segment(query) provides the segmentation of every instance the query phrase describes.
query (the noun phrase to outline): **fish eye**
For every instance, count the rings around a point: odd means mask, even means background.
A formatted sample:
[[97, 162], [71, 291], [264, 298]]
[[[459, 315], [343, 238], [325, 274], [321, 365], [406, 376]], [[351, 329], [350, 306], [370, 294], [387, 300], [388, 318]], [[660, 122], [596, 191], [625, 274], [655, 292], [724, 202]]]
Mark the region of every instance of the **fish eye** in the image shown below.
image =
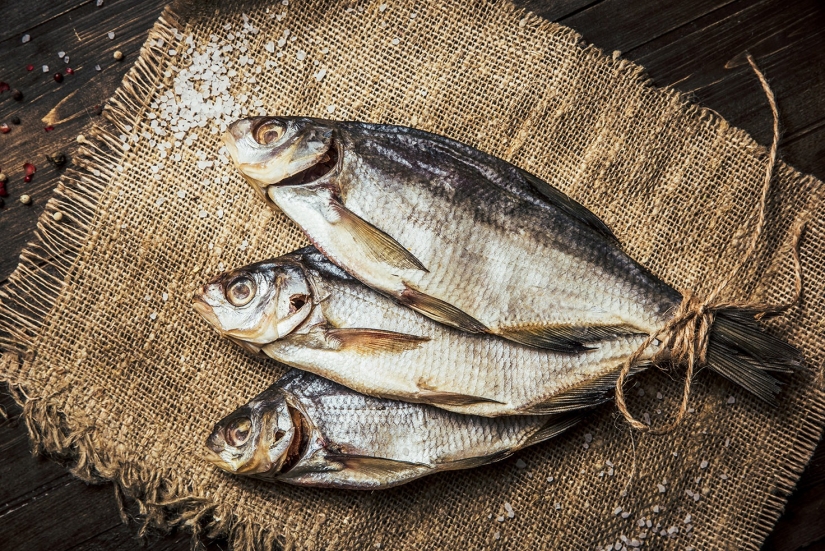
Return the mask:
[[302, 308], [309, 300], [309, 296], [302, 294], [297, 294], [290, 297], [290, 304], [289, 313], [291, 314], [296, 312]]
[[254, 298], [256, 291], [256, 286], [253, 280], [246, 276], [239, 276], [230, 282], [226, 291], [226, 298], [233, 306], [240, 307], [246, 305]]
[[238, 447], [244, 444], [249, 438], [251, 430], [251, 420], [247, 417], [239, 417], [231, 422], [226, 428], [224, 434], [226, 442], [231, 446]]
[[266, 145], [279, 140], [284, 134], [286, 130], [285, 126], [277, 122], [271, 121], [261, 125], [255, 130], [254, 137], [256, 142], [262, 145]]

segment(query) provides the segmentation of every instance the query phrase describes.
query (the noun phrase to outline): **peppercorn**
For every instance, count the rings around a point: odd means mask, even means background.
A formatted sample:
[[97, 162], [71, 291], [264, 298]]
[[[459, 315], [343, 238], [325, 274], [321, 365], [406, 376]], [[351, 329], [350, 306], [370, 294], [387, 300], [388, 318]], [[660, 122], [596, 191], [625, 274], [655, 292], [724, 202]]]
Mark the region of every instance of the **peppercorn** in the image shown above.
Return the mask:
[[5, 202], [1, 197], [0, 199], [0, 208], [2, 208], [5, 206]]
[[54, 74], [54, 80], [59, 83], [63, 81], [64, 76], [59, 72]]
[[123, 53], [119, 50], [118, 50], [114, 52], [113, 56], [115, 60], [119, 61], [123, 59]]
[[47, 159], [54, 167], [59, 168], [66, 164], [66, 156], [62, 152], [58, 152], [53, 156], [48, 156], [47, 154]]
[[12, 96], [14, 100], [18, 101], [22, 101], [23, 97], [23, 93], [18, 89], [14, 89], [12, 92]]
[[11, 122], [16, 125], [22, 124], [21, 123], [21, 121], [19, 117], [18, 116], [14, 116], [11, 118]]

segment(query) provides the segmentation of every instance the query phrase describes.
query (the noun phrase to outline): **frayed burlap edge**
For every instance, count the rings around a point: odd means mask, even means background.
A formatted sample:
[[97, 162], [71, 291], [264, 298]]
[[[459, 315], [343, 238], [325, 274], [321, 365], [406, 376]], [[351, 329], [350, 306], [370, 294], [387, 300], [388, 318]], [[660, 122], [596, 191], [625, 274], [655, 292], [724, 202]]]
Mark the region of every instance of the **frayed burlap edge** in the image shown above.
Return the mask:
[[[63, 176], [37, 224], [34, 239], [23, 249], [18, 266], [0, 293], [0, 382], [6, 382], [13, 399], [21, 406], [34, 454], [44, 453], [68, 461], [72, 474], [89, 483], [112, 482], [122, 519], [128, 523], [122, 497], [135, 501], [143, 521], [138, 535], [143, 536], [151, 529], [166, 533], [179, 526], [191, 530], [193, 548], [201, 546], [200, 536], [228, 538], [232, 548], [239, 551], [291, 547], [289, 534], [277, 534], [258, 522], [240, 522], [228, 506], [220, 507], [206, 497], [195, 494], [169, 472], [149, 472], [142, 464], [124, 461], [115, 450], [97, 438], [94, 424], [71, 422], [61, 412], [60, 392], [46, 396], [36, 395], [26, 381], [25, 369], [36, 356], [40, 328], [47, 324], [54, 305], [63, 289], [72, 281], [75, 263], [92, 231], [102, 193], [110, 183], [124, 151], [117, 135], [140, 116], [161, 80], [166, 54], [156, 44], [159, 37], [169, 45], [183, 28], [187, 17], [196, 11], [196, 4], [180, 0], [165, 8], [140, 51], [139, 57], [103, 110], [103, 122], [91, 125], [85, 132], [73, 167]], [[773, 493], [768, 496], [747, 547], [757, 550], [771, 531], [821, 437], [825, 419], [825, 395], [820, 391], [806, 408], [804, 421], [786, 456], [782, 460]], [[519, 24], [540, 31], [553, 29], [579, 45], [583, 57], [606, 58], [602, 49], [586, 43], [579, 33], [505, 3], [502, 15], [520, 19]], [[696, 116], [707, 125], [728, 127], [728, 123], [713, 110], [692, 103], [688, 96], [672, 89], [664, 89], [667, 99], [679, 105], [685, 115]], [[653, 86], [644, 68], [615, 54], [607, 59], [614, 70], [643, 86]], [[766, 148], [756, 143], [744, 129], [728, 128], [730, 138], [751, 153], [764, 157]], [[793, 184], [809, 186], [815, 177], [796, 173]], [[52, 217], [57, 211], [63, 214], [61, 222]], [[777, 170], [790, 170], [782, 162]]]

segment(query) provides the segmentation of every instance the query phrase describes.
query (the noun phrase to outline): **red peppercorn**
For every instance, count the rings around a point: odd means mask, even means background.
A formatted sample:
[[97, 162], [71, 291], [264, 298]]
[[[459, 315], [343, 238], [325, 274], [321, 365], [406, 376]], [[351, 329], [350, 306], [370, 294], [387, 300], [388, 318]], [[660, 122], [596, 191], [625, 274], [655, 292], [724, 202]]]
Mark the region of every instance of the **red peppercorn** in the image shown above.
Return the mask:
[[72, 75], [74, 74], [74, 70], [72, 68], [68, 67], [66, 69], [66, 73], [70, 75]]
[[24, 164], [24, 168], [26, 176], [30, 176], [36, 172], [36, 166], [31, 163], [26, 163]]
[[30, 182], [32, 180], [32, 176], [31, 175], [27, 175], [25, 176], [24, 177], [24, 182]]
[[5, 82], [0, 82], [0, 93], [7, 91], [10, 89], [10, 85]]
[[62, 82], [63, 78], [63, 76], [60, 72], [54, 74], [54, 80], [59, 83]]
[[0, 197], [7, 197], [8, 195], [8, 193], [5, 186], [5, 183], [1, 182], [0, 183]]
[[55, 126], [49, 125], [45, 127], [44, 126], [44, 131], [47, 132], [53, 131], [54, 127]]
[[32, 64], [30, 64], [26, 66], [27, 71], [32, 71], [34, 69], [34, 65]]
[[4, 134], [8, 133], [10, 131], [10, 127], [5, 123], [1, 124], [0, 125], [0, 132], [2, 132]]

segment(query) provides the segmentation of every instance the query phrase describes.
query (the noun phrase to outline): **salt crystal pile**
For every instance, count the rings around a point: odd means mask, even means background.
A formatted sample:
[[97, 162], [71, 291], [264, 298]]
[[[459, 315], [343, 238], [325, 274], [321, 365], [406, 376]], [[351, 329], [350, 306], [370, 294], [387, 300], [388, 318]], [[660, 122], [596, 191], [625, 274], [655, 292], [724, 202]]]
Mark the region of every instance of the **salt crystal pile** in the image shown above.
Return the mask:
[[[213, 34], [207, 45], [196, 45], [192, 35], [185, 37], [179, 33], [174, 38], [180, 43], [165, 52], [176, 59], [176, 64], [171, 65], [163, 76], [173, 79], [173, 88], [155, 98], [151, 105], [154, 111], [147, 114], [143, 128], [134, 131], [129, 141], [137, 143], [142, 138], [148, 141], [150, 147], [158, 149], [160, 159], [169, 158], [176, 163], [183, 158], [176, 150], [194, 147], [200, 135], [199, 129], [207, 130], [212, 134], [224, 132], [233, 121], [246, 116], [267, 114], [262, 101], [255, 94], [257, 87], [250, 93], [232, 94], [231, 85], [238, 82], [255, 83], [254, 74], [262, 71], [256, 59], [246, 53], [251, 46], [248, 36], [259, 32], [250, 22], [248, 16], [242, 14], [243, 27], [222, 37]], [[230, 163], [223, 147], [217, 157], [210, 157], [201, 150], [195, 151], [198, 169], [205, 170]], [[155, 45], [161, 49], [166, 43], [158, 40]], [[126, 143], [124, 149], [131, 147]], [[225, 28], [231, 28], [231, 22]]]

